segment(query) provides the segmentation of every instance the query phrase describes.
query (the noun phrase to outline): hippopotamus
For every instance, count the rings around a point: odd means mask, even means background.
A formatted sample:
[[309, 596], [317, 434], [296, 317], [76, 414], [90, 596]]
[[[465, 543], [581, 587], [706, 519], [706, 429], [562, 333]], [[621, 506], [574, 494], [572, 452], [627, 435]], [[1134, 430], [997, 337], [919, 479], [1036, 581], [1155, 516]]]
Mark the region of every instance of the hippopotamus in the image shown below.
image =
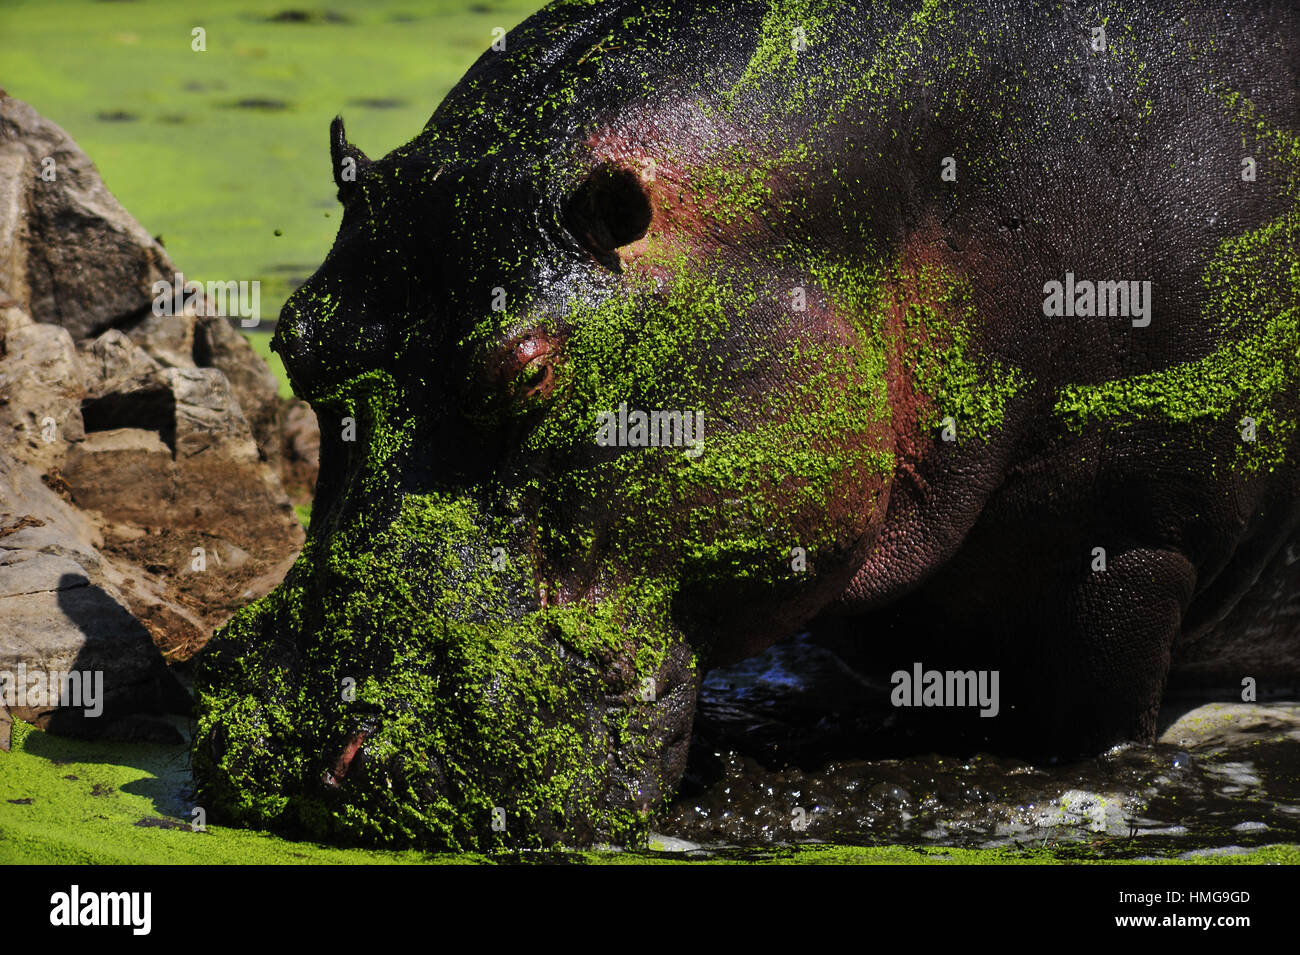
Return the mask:
[[[1286, 614], [1255, 613], [1248, 642], [1224, 636], [1261, 575], [1292, 560], [1285, 545], [1300, 524], [1296, 381], [1300, 363], [1300, 10], [1282, 2], [1137, 0], [1106, 11], [1083, 4], [894, 0], [861, 4], [802, 0], [558, 0], [485, 52], [410, 143], [372, 160], [333, 121], [329, 149], [343, 215], [333, 250], [281, 311], [273, 346], [322, 426], [321, 469], [306, 546], [279, 589], [233, 616], [200, 658], [193, 763], [201, 803], [224, 819], [345, 841], [454, 848], [639, 843], [682, 780], [702, 676], [804, 630], [845, 633], [862, 650], [864, 671], [925, 681], [892, 693], [899, 720], [928, 714], [981, 738], [1061, 757], [1152, 740], [1170, 673], [1194, 662], [1200, 683], [1277, 685], [1300, 675]], [[943, 673], [974, 675], [998, 701], [963, 707]], [[1214, 652], [1227, 646], [1254, 648], [1253, 663]]]

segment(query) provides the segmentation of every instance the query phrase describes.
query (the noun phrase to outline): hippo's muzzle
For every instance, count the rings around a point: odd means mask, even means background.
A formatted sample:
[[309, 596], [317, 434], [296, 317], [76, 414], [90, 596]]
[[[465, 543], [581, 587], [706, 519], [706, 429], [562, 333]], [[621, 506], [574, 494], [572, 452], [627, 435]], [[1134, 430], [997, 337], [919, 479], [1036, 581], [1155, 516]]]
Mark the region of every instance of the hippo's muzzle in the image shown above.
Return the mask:
[[459, 848], [635, 838], [646, 815], [673, 788], [684, 766], [696, 688], [692, 652], [653, 621], [625, 612], [634, 600], [541, 607], [534, 572], [516, 527], [464, 493], [393, 495], [393, 508], [359, 507], [348, 496], [349, 488], [375, 481], [383, 471], [342, 481], [339, 500], [316, 502], [324, 518], [285, 583], [270, 596], [236, 616], [205, 650], [195, 770], [205, 795], [220, 816], [260, 826], [286, 826], [336, 838]]

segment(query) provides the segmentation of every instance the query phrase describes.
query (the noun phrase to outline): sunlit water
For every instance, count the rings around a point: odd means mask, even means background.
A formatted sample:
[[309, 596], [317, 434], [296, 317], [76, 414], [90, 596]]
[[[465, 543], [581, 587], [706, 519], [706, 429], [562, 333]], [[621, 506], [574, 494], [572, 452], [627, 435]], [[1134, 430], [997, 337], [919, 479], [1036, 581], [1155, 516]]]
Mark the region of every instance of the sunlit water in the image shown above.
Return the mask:
[[[1231, 853], [1271, 843], [1300, 841], [1300, 706], [1293, 702], [1245, 703], [1170, 702], [1162, 716], [1160, 737], [1155, 746], [1126, 745], [1081, 762], [1033, 764], [1008, 755], [936, 751], [929, 745], [909, 750], [906, 734], [900, 734], [884, 688], [868, 685], [832, 653], [801, 637], [736, 666], [711, 672], [702, 690], [690, 771], [681, 795], [655, 826], [675, 846], [754, 846], [811, 841], [864, 845], [902, 844], [972, 848], [1053, 846], [1093, 856], [1130, 857]], [[865, 740], [892, 735], [890, 758], [858, 758]]]

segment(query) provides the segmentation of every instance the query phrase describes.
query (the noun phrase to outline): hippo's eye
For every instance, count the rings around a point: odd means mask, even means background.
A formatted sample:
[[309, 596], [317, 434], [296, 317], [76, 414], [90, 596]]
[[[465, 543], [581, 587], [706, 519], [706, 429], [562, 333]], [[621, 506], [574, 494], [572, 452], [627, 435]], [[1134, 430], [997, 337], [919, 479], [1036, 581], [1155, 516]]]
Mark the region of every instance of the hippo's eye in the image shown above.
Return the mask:
[[545, 358], [539, 358], [528, 364], [517, 378], [517, 392], [521, 398], [527, 400], [536, 397], [543, 397], [550, 392], [553, 379], [553, 371], [549, 360]]
[[606, 163], [595, 169], [567, 202], [564, 211], [565, 225], [574, 236], [603, 265], [616, 271], [621, 269], [615, 250], [641, 238], [649, 228], [653, 216], [650, 201], [635, 172]]
[[485, 356], [481, 366], [482, 384], [490, 392], [519, 409], [532, 408], [550, 395], [555, 383], [554, 352], [550, 338], [543, 330], [534, 329], [490, 350]]

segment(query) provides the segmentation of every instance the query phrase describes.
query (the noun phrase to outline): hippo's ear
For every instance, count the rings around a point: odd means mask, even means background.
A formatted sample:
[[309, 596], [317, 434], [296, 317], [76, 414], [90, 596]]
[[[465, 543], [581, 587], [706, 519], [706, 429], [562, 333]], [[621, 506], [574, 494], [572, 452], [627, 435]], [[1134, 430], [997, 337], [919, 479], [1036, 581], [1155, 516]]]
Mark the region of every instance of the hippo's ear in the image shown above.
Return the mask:
[[331, 156], [334, 178], [339, 191], [339, 200], [346, 204], [348, 198], [355, 190], [356, 183], [360, 175], [371, 162], [362, 151], [348, 142], [342, 117], [337, 115], [331, 123], [330, 134]]
[[651, 223], [653, 213], [650, 201], [636, 172], [605, 163], [595, 169], [565, 204], [564, 221], [571, 234], [606, 267], [620, 271], [620, 261], [614, 250], [636, 241], [645, 235]]

